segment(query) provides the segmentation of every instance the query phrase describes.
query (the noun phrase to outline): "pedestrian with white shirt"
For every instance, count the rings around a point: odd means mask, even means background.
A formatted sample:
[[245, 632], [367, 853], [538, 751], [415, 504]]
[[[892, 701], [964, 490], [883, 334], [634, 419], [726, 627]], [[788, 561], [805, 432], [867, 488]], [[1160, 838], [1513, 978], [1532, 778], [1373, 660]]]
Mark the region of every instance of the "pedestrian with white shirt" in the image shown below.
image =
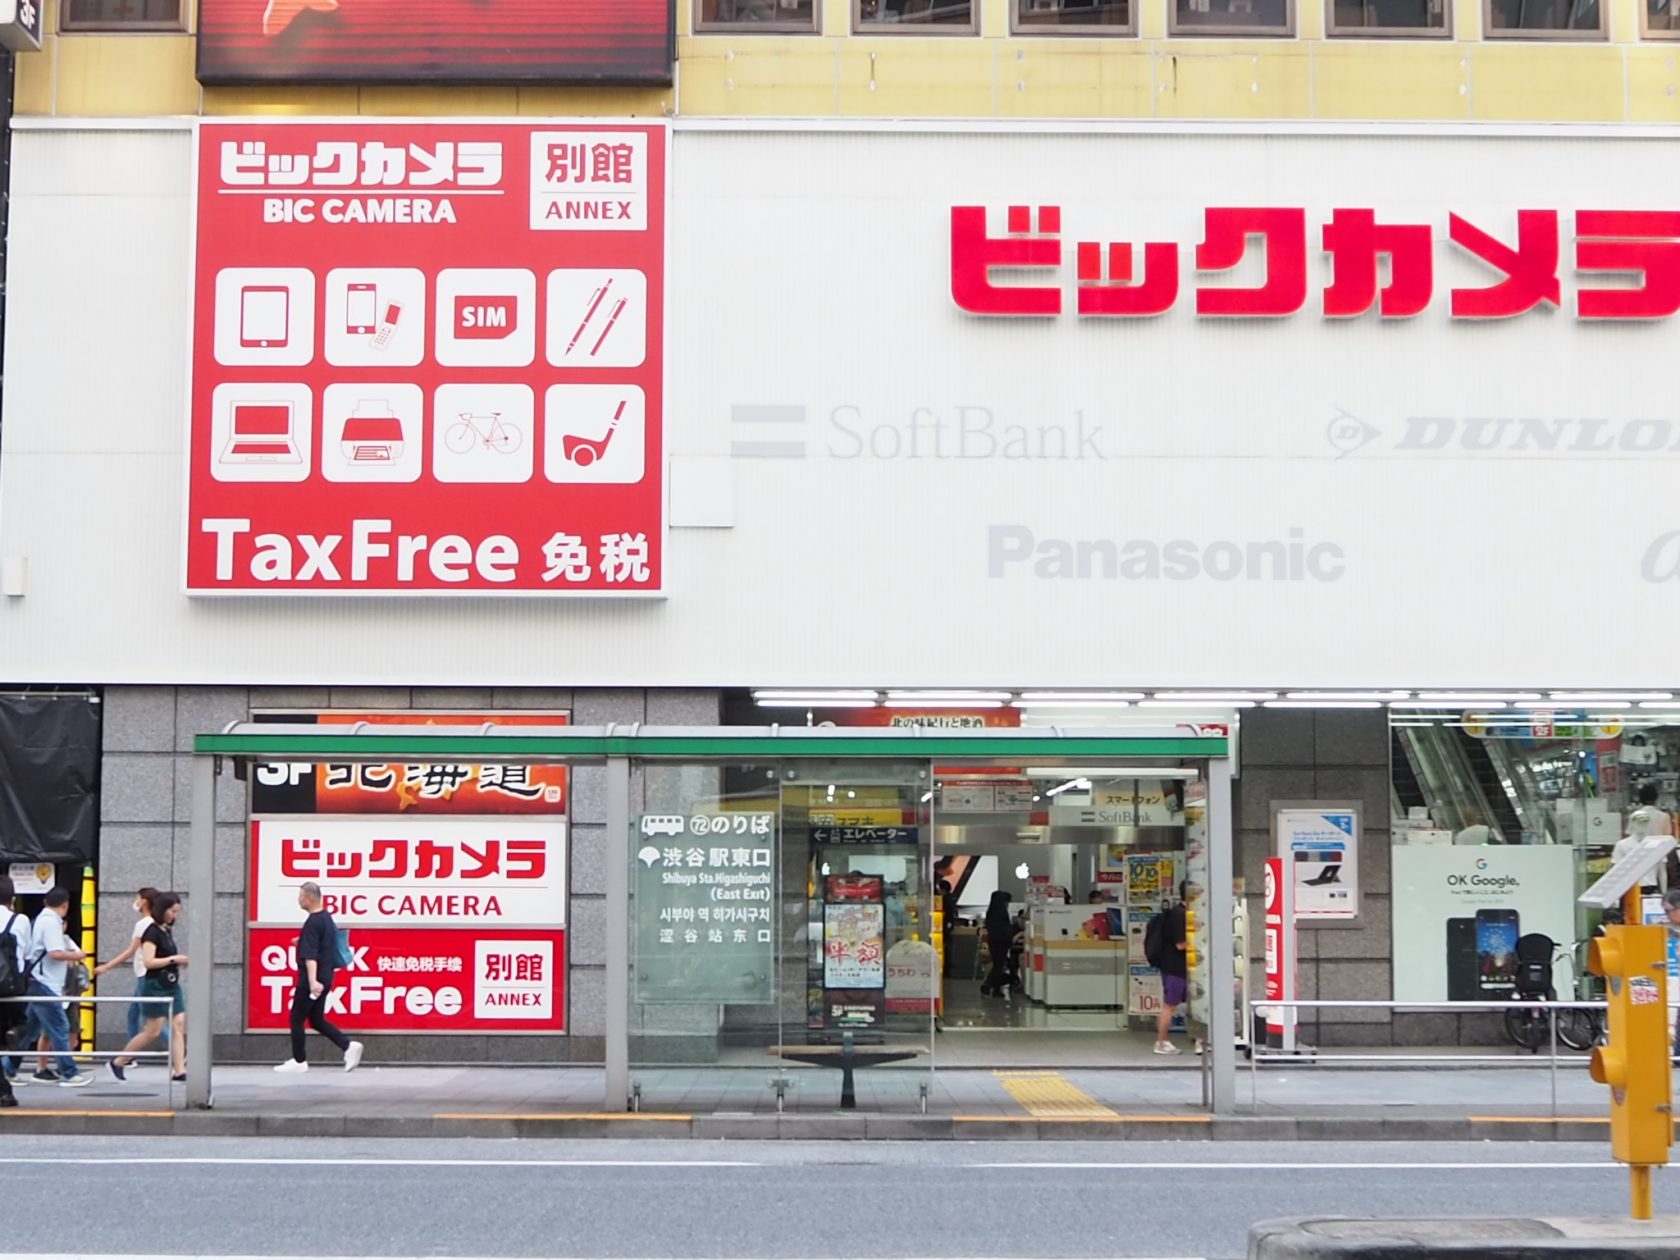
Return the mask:
[[[141, 947], [146, 930], [153, 925], [153, 909], [160, 890], [149, 886], [139, 889], [132, 907], [139, 917], [128, 945], [120, 954], [95, 968], [93, 973], [96, 978], [131, 963], [135, 977], [135, 997], [144, 997], [146, 970]], [[129, 1005], [127, 1015], [127, 1031], [129, 1042], [138, 1036], [148, 1016], [164, 1014], [161, 1003], [142, 1003], [137, 1001]], [[170, 1040], [170, 1021], [166, 1019], [162, 1025], [163, 1046], [167, 1048]]]
[[22, 1041], [26, 1048], [43, 1038], [56, 1056], [56, 1072], [42, 1065], [30, 1079], [36, 1084], [56, 1084], [70, 1089], [91, 1083], [91, 1076], [80, 1072], [70, 1053], [70, 1032], [64, 992], [71, 963], [84, 960], [87, 955], [70, 941], [64, 929], [70, 906], [70, 893], [57, 886], [46, 894], [44, 907], [34, 922], [27, 954], [29, 970], [28, 997], [48, 1000], [29, 1001]]
[[159, 893], [152, 901], [152, 920], [142, 935], [139, 955], [146, 973], [141, 983], [140, 994], [145, 997], [168, 1000], [148, 1003], [144, 1023], [140, 1031], [109, 1064], [111, 1074], [119, 1081], [126, 1081], [126, 1068], [134, 1062], [124, 1057], [142, 1049], [159, 1036], [165, 1025], [172, 1026], [173, 1035], [170, 1041], [172, 1081], [185, 1082], [185, 993], [180, 972], [189, 964], [188, 956], [179, 952], [173, 933], [182, 899], [174, 893]]

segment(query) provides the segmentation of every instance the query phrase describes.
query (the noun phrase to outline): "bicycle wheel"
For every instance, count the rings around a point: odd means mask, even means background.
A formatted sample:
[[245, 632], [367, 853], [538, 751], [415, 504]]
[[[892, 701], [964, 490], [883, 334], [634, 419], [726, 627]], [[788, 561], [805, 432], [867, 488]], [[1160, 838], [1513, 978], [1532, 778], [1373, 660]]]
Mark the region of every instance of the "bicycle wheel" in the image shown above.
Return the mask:
[[1558, 1036], [1563, 1045], [1573, 1050], [1584, 1051], [1592, 1049], [1596, 1043], [1597, 1037], [1596, 1025], [1589, 1012], [1577, 1009], [1563, 1009], [1556, 1012]]
[[523, 439], [522, 430], [516, 426], [503, 422], [488, 440], [488, 445], [500, 454], [511, 454], [520, 449]]
[[477, 433], [471, 424], [463, 419], [447, 429], [445, 435], [445, 443], [449, 451], [456, 454], [464, 454], [472, 448]]
[[1516, 1008], [1506, 1010], [1504, 1017], [1506, 1033], [1515, 1045], [1536, 1052], [1544, 1045], [1549, 1034], [1549, 1028], [1544, 1013], [1531, 1008]]

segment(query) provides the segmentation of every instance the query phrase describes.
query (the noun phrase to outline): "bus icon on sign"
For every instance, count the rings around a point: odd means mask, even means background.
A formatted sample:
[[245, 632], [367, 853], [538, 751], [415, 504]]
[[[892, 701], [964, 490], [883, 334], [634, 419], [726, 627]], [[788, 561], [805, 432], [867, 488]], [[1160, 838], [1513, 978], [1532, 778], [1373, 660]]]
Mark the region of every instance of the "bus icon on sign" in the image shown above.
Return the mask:
[[503, 340], [511, 335], [516, 325], [516, 299], [511, 296], [456, 295], [454, 302], [456, 337], [467, 340]]
[[685, 833], [685, 819], [681, 816], [646, 815], [642, 820], [642, 833], [646, 838], [659, 835], [679, 836]]

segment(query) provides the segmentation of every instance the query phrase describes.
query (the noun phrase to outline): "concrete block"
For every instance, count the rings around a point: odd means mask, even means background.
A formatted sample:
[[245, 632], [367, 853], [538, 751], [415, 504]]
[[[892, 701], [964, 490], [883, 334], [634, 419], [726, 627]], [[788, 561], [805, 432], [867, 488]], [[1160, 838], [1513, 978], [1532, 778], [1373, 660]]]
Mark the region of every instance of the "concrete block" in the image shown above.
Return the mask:
[[1208, 1126], [1210, 1139], [1218, 1141], [1294, 1141], [1298, 1135], [1295, 1117], [1260, 1115], [1241, 1115], [1237, 1116], [1214, 1116]]
[[698, 1140], [746, 1140], [751, 1141], [774, 1140], [777, 1136], [777, 1116], [771, 1115], [738, 1116], [696, 1115], [692, 1123], [693, 1137]]
[[905, 1115], [899, 1116], [873, 1114], [865, 1117], [864, 1136], [871, 1140], [951, 1140], [955, 1134], [954, 1122], [950, 1117], [942, 1116]]
[[1382, 766], [1370, 767], [1320, 766], [1316, 772], [1316, 799], [1352, 801], [1361, 807], [1362, 825], [1367, 832], [1374, 827], [1387, 831], [1390, 814], [1390, 779], [1386, 760]]
[[569, 970], [567, 1027], [573, 1034], [600, 1036], [606, 1035], [606, 974], [603, 968], [573, 966]]
[[244, 824], [218, 824], [215, 830], [215, 871], [214, 888], [217, 893], [235, 893], [243, 895], [246, 890], [246, 871], [249, 853], [248, 832]]
[[105, 754], [102, 760], [100, 802], [102, 823], [140, 822], [165, 823], [175, 821], [174, 770], [171, 757], [163, 754], [125, 754]]
[[1315, 710], [1315, 761], [1318, 767], [1345, 766], [1387, 767], [1389, 760], [1390, 734], [1387, 710]]
[[196, 735], [219, 733], [228, 723], [248, 720], [249, 712], [248, 693], [245, 688], [225, 687], [181, 687], [176, 690], [176, 737], [174, 746], [177, 751], [190, 752]]
[[1385, 1140], [1384, 1122], [1381, 1118], [1359, 1117], [1302, 1117], [1296, 1119], [1297, 1138], [1302, 1141], [1351, 1142], [1372, 1142]]
[[532, 710], [558, 712], [569, 712], [573, 706], [573, 691], [569, 688], [554, 688], [533, 687], [529, 688], [495, 688], [492, 692], [492, 708], [499, 710]]
[[[1392, 996], [1391, 965], [1386, 961], [1339, 961], [1321, 960], [1318, 964], [1318, 992], [1322, 1000], [1385, 1000]], [[1380, 1008], [1330, 1009], [1320, 1010], [1318, 1017], [1322, 1023], [1387, 1023], [1390, 1018], [1389, 1011]]]
[[1249, 1230], [1249, 1260], [1305, 1260], [1316, 1258], [1426, 1256], [1483, 1260], [1490, 1257], [1576, 1255], [1596, 1260], [1671, 1259], [1680, 1253], [1680, 1216], [1660, 1217], [1648, 1223], [1632, 1223], [1621, 1217], [1581, 1218], [1434, 1218], [1418, 1216], [1388, 1220], [1348, 1217], [1295, 1218], [1259, 1222]]
[[1365, 1017], [1362, 1023], [1349, 1018], [1333, 1018], [1327, 1013], [1318, 1028], [1316, 1037], [1309, 1040], [1326, 1050], [1386, 1047], [1392, 1045], [1392, 1034], [1389, 1020], [1385, 1012], [1356, 1012]]
[[[215, 802], [215, 816], [218, 823], [242, 823], [247, 819], [248, 785], [226, 774], [216, 779]], [[194, 757], [175, 756], [171, 770], [174, 797], [172, 806], [175, 820], [189, 828], [192, 821], [192, 778]]]
[[[214, 897], [213, 961], [219, 965], [240, 965], [244, 963], [245, 947], [245, 917], [243, 900], [238, 897], [224, 894]], [[192, 909], [190, 904], [185, 910]]]
[[1388, 831], [1365, 828], [1363, 838], [1360, 879], [1363, 895], [1386, 895], [1392, 893], [1392, 834]]
[[253, 713], [266, 710], [287, 710], [313, 713], [330, 708], [330, 687], [318, 687], [280, 686], [282, 687], [251, 687], [248, 692], [248, 704]]
[[1246, 889], [1259, 895], [1264, 887], [1265, 860], [1272, 855], [1272, 838], [1269, 830], [1252, 829], [1234, 832], [1235, 851], [1233, 865], [1235, 872], [1244, 878]]
[[711, 690], [659, 689], [648, 691], [646, 699], [646, 720], [650, 726], [718, 726], [721, 722], [722, 701], [721, 693]]
[[103, 691], [101, 742], [105, 754], [119, 752], [163, 752], [175, 748], [176, 702], [173, 688], [150, 686], [110, 686]]
[[606, 821], [606, 766], [578, 766], [570, 773], [570, 815], [574, 825], [605, 825]]
[[487, 714], [494, 707], [493, 688], [481, 688], [415, 687], [411, 694], [411, 707], [417, 710], [446, 711], [451, 714], [464, 715]]
[[244, 1001], [245, 970], [239, 966], [219, 966], [213, 967], [212, 1034], [233, 1034], [242, 1032], [246, 1024], [246, 1009]]
[[1297, 935], [1304, 942], [1310, 938], [1316, 942], [1318, 958], [1329, 960], [1388, 960], [1392, 953], [1391, 915], [1388, 899], [1366, 896], [1361, 899], [1361, 920], [1357, 926], [1303, 929]]
[[575, 895], [571, 898], [566, 940], [567, 949], [573, 966], [604, 966], [606, 962], [607, 908], [605, 899], [601, 897], [584, 897]]
[[174, 824], [165, 821], [153, 823], [108, 823], [100, 828], [98, 878], [100, 890], [116, 894], [129, 894], [143, 886], [164, 888], [173, 882]]
[[1272, 801], [1313, 799], [1316, 780], [1312, 771], [1303, 769], [1253, 769], [1245, 772], [1240, 782], [1240, 800], [1237, 811], [1237, 827], [1244, 831], [1272, 831]]
[[1243, 717], [1240, 738], [1240, 752], [1244, 779], [1251, 768], [1287, 766], [1308, 767], [1314, 763], [1314, 710], [1285, 710], [1256, 708]]
[[264, 1137], [339, 1137], [350, 1136], [347, 1130], [347, 1117], [343, 1115], [276, 1115], [266, 1114], [258, 1117], [258, 1135]]
[[411, 708], [411, 691], [407, 688], [377, 687], [332, 687], [329, 693], [329, 708], [357, 712], [400, 711]]
[[646, 692], [635, 689], [580, 689], [574, 692], [573, 724], [587, 726], [602, 726], [611, 723], [647, 722]]
[[570, 866], [571, 888], [573, 895], [604, 896], [607, 884], [607, 845], [606, 830], [603, 825], [572, 826], [570, 841]]
[[[866, 1117], [860, 1114], [799, 1115], [785, 1113], [778, 1118], [777, 1135], [783, 1139], [819, 1141], [863, 1139], [866, 1135]], [[834, 1073], [834, 1096], [838, 1107], [838, 1073]]]
[[1397, 1012], [1392, 1019], [1392, 1044], [1403, 1046], [1454, 1046], [1458, 1044], [1459, 1030], [1457, 1016], [1446, 1013], [1412, 1012]]

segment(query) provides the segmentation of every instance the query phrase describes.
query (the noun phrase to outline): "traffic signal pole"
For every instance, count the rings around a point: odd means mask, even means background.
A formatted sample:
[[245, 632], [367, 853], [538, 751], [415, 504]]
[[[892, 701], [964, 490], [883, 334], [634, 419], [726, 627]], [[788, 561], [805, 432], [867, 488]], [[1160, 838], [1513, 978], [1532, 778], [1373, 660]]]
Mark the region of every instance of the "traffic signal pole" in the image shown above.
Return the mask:
[[[1635, 1163], [1630, 1166], [1631, 1214], [1634, 1220], [1651, 1220], [1654, 1213], [1652, 1165]], [[1623, 899], [1623, 923], [1628, 925], [1643, 926], [1642, 887], [1636, 886], [1625, 893]], [[1666, 1013], [1667, 1004], [1665, 991], [1662, 1006]], [[1665, 957], [1665, 977], [1666, 981], [1666, 961]]]

